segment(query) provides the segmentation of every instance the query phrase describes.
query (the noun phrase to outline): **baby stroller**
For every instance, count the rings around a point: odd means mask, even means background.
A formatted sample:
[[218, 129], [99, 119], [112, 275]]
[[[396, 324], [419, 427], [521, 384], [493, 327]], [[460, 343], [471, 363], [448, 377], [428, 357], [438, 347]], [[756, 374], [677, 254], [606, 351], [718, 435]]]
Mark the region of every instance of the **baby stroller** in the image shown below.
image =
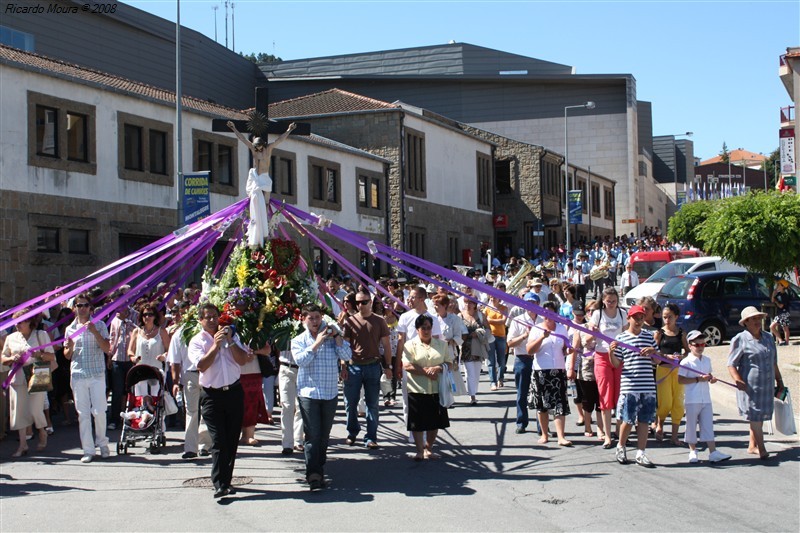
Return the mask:
[[123, 421], [122, 431], [117, 446], [117, 455], [127, 454], [128, 447], [139, 441], [149, 441], [149, 446], [151, 453], [158, 453], [160, 447], [166, 446], [166, 439], [164, 431], [164, 419], [165, 415], [164, 400], [164, 381], [163, 376], [159, 369], [146, 365], [136, 365], [127, 373], [125, 383], [126, 399], [126, 410], [120, 414]]

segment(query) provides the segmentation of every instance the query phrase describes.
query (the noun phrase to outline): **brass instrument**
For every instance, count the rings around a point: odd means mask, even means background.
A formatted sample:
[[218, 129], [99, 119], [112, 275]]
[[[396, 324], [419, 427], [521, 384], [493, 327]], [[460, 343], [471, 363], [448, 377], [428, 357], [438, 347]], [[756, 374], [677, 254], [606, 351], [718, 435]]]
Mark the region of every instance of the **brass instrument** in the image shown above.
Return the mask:
[[590, 271], [589, 276], [591, 280], [595, 281], [609, 277], [610, 262], [607, 258], [598, 268], [592, 268]]
[[518, 272], [513, 277], [506, 285], [506, 291], [508, 294], [517, 295], [518, 291], [524, 287], [526, 282], [526, 276], [535, 269], [530, 262], [526, 260], [520, 267]]

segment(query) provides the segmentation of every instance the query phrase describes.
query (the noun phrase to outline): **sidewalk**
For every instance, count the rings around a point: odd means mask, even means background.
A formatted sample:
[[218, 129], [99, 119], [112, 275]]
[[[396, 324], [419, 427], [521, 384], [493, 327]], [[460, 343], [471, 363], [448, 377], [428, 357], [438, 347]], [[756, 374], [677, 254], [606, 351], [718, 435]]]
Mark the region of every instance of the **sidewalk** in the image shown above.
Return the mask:
[[[800, 336], [790, 337], [790, 345], [777, 347], [779, 367], [785, 386], [789, 388], [791, 395], [796, 424], [800, 429]], [[732, 382], [727, 367], [727, 360], [730, 349], [730, 342], [726, 341], [719, 346], [706, 348], [704, 354], [711, 358], [714, 375], [726, 381]], [[737, 410], [736, 391], [733, 387], [720, 383], [711, 386], [712, 398], [715, 405], [722, 404], [734, 410]]]

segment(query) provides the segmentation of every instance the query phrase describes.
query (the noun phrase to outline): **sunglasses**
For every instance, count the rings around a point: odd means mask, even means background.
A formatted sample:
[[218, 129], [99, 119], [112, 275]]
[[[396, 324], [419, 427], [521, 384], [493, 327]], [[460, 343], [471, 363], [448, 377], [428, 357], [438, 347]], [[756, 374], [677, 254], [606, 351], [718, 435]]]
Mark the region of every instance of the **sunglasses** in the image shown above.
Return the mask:
[[356, 300], [356, 302], [358, 305], [362, 305], [369, 304], [372, 302], [369, 300]]
[[83, 308], [90, 307], [90, 304], [86, 303], [78, 303], [80, 304], [75, 304], [75, 307], [78, 308]]
[[155, 317], [155, 313], [151, 313], [149, 312], [147, 313], [143, 313], [142, 316], [145, 317]]
[[699, 343], [701, 342], [694, 342], [689, 344], [699, 347], [705, 347], [706, 345], [706, 343], [705, 342]]

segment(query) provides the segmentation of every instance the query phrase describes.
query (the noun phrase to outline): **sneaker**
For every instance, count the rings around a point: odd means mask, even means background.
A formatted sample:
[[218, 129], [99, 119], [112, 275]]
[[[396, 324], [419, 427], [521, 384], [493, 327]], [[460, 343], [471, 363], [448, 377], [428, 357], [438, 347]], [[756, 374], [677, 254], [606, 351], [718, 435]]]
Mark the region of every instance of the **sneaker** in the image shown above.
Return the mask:
[[637, 465], [642, 466], [648, 468], [655, 468], [655, 466], [643, 452], [642, 454], [638, 454], [635, 461]]
[[101, 458], [105, 459], [110, 457], [110, 451], [108, 446], [104, 446], [100, 448], [101, 456]]
[[515, 432], [517, 434], [522, 434], [526, 432], [526, 430], [525, 428], [521, 426], [517, 426]]
[[694, 463], [699, 463], [698, 455], [696, 450], [690, 450], [689, 455], [689, 463], [695, 464]]
[[617, 447], [615, 457], [618, 463], [623, 464], [627, 464], [627, 456], [626, 449], [622, 447]]
[[80, 461], [85, 464], [92, 462], [92, 461], [94, 457], [95, 456], [87, 454], [82, 457]]
[[715, 450], [709, 454], [709, 461], [713, 463], [724, 461], [730, 459], [731, 455], [723, 453], [718, 450]]
[[107, 425], [107, 429], [110, 430], [116, 430], [117, 427], [115, 423], [112, 422]]
[[45, 429], [48, 436], [49, 434], [49, 436], [54, 434], [54, 429], [52, 426], [48, 426]]
[[182, 454], [181, 458], [185, 460], [189, 460], [197, 458], [197, 453], [188, 451]]

